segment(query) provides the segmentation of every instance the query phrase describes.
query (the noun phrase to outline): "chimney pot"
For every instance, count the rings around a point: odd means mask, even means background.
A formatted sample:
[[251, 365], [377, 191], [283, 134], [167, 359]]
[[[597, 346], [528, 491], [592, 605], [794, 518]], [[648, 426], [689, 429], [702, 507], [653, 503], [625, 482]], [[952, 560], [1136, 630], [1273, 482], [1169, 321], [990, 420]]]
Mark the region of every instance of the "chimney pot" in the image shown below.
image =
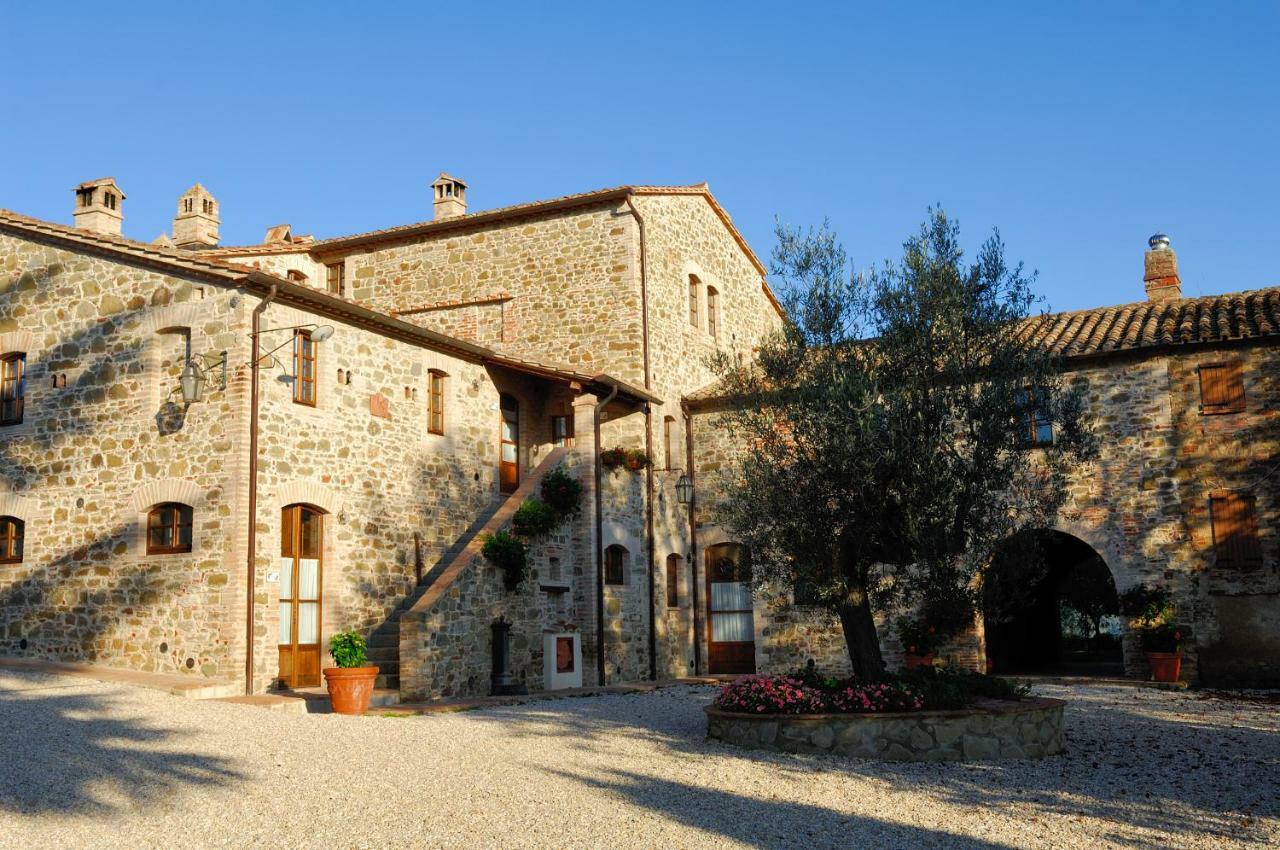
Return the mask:
[[173, 241], [178, 247], [186, 249], [214, 248], [218, 243], [220, 218], [218, 202], [206, 188], [198, 183], [187, 190], [178, 200], [178, 210], [173, 222]]
[[74, 227], [110, 235], [121, 236], [123, 217], [122, 208], [125, 195], [112, 176], [82, 183], [75, 188], [76, 200], [74, 212]]
[[467, 186], [463, 181], [441, 172], [438, 178], [431, 184], [433, 191], [433, 220], [440, 220], [465, 215], [467, 206], [465, 197]]
[[1148, 239], [1149, 250], [1145, 254], [1144, 284], [1148, 300], [1153, 303], [1181, 299], [1181, 282], [1178, 274], [1176, 253], [1172, 250], [1170, 238], [1163, 233], [1156, 233]]

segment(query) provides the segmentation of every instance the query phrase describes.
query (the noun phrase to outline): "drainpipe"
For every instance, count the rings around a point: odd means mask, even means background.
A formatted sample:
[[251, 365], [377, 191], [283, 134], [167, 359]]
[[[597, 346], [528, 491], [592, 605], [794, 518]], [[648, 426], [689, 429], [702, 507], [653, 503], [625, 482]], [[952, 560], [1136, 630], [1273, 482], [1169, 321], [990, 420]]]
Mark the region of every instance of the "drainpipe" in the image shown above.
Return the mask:
[[[694, 656], [694, 676], [701, 675], [701, 635], [698, 625], [699, 599], [698, 560], [696, 529], [696, 498], [697, 490], [696, 485], [692, 491], [688, 507], [688, 519], [690, 542], [691, 598]], [[694, 465], [693, 416], [686, 406], [682, 404], [682, 414], [685, 426], [686, 442], [686, 456], [687, 473], [692, 484], [695, 478]]]
[[259, 393], [260, 324], [262, 314], [277, 295], [277, 287], [273, 283], [267, 295], [254, 309], [252, 314], [250, 375], [251, 379], [250, 407], [248, 520], [246, 620], [246, 644], [245, 695], [253, 694], [254, 650], [254, 599], [256, 591], [256, 536]]
[[[650, 680], [657, 680], [656, 645], [656, 560], [654, 519], [655, 501], [655, 475], [652, 461], [646, 469], [646, 541], [648, 553], [648, 648]], [[650, 390], [652, 386], [650, 358], [650, 346], [647, 301], [647, 247], [645, 221], [633, 201], [633, 195], [628, 194], [626, 201], [628, 208], [638, 223], [639, 239], [643, 366], [645, 390]], [[647, 403], [644, 408], [645, 428], [645, 451], [651, 462], [653, 457], [652, 404]]]
[[595, 534], [597, 641], [597, 651], [598, 685], [603, 686], [606, 682], [606, 664], [605, 653], [603, 549], [602, 545], [603, 525], [603, 502], [602, 485], [603, 475], [600, 455], [601, 433], [601, 418], [603, 410], [618, 394], [619, 388], [615, 383], [609, 394], [595, 405], [593, 413], [595, 502]]

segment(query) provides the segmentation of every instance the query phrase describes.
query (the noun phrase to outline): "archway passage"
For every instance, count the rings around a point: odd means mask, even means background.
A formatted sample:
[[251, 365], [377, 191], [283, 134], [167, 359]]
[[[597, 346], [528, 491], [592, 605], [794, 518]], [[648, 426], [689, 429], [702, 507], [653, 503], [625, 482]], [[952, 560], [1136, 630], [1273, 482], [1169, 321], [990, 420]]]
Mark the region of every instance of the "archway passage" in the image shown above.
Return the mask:
[[1087, 544], [1072, 535], [1050, 530], [1036, 530], [1009, 541], [995, 554], [984, 580], [984, 622], [988, 670], [999, 673], [1060, 673], [1078, 675], [1117, 676], [1124, 675], [1118, 616], [1118, 598], [1112, 574], [1103, 559]]

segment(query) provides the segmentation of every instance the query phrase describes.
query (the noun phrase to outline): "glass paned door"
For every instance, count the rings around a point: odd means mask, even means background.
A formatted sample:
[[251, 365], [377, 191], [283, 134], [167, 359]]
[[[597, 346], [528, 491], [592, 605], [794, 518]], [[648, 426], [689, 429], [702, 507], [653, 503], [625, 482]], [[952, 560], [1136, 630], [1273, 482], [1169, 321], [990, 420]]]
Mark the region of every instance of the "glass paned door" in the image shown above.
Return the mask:
[[519, 485], [519, 412], [517, 399], [505, 393], [500, 396], [501, 417], [500, 430], [500, 489], [502, 493], [513, 493]]
[[279, 642], [279, 677], [283, 684], [291, 688], [319, 686], [320, 682], [320, 659], [323, 523], [323, 515], [317, 510], [301, 504], [284, 508], [282, 519], [282, 543], [280, 565]]
[[755, 671], [755, 657], [752, 595], [742, 547], [735, 544], [719, 544], [706, 549], [707, 598], [708, 612], [708, 653], [709, 671], [713, 673], [750, 673]]

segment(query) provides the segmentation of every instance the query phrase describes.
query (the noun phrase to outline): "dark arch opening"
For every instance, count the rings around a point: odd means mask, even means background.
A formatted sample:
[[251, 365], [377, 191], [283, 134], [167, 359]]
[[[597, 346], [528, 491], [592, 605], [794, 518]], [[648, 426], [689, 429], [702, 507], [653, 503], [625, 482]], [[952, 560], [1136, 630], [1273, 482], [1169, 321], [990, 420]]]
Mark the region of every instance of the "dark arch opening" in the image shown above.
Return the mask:
[[984, 576], [984, 624], [988, 669], [1000, 673], [1058, 673], [1078, 675], [1123, 676], [1118, 597], [1112, 573], [1099, 553], [1078, 538], [1062, 532], [1042, 529], [1026, 532], [1010, 540], [997, 550]]

